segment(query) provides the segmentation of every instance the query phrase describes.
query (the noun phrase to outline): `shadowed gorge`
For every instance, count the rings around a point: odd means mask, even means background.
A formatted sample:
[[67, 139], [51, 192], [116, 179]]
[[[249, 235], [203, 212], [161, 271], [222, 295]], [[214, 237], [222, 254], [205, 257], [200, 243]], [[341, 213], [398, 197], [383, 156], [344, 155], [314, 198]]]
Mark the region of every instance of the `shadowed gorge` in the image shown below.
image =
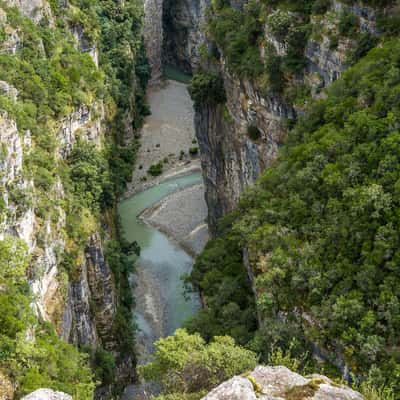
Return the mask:
[[0, 5], [0, 400], [254, 400], [258, 399], [311, 400], [400, 400], [399, 184], [400, 180], [400, 7], [396, 0], [1, 0]]

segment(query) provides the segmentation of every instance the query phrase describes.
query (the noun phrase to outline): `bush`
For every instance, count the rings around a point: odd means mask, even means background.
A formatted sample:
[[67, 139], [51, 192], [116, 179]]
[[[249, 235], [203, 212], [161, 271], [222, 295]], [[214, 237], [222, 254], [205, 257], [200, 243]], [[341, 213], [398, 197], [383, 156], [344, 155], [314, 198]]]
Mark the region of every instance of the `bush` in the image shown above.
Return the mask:
[[199, 150], [199, 148], [197, 147], [191, 147], [189, 150], [189, 154], [192, 156], [196, 156], [198, 154]]
[[268, 86], [273, 92], [280, 93], [282, 92], [285, 86], [285, 78], [282, 69], [282, 57], [278, 56], [273, 46], [267, 46], [266, 50], [265, 65], [265, 70], [268, 76]]
[[232, 338], [226, 336], [220, 337], [215, 337], [211, 343], [207, 344], [198, 334], [190, 335], [183, 329], [178, 329], [173, 336], [157, 340], [155, 346], [154, 361], [138, 368], [140, 373], [146, 380], [160, 382], [163, 386], [163, 392], [167, 394], [186, 393], [184, 394], [197, 393], [209, 390], [230, 377], [252, 369], [256, 366], [256, 354], [237, 346]]
[[147, 172], [152, 176], [158, 176], [162, 174], [163, 172], [163, 163], [161, 160], [159, 163], [151, 165], [148, 170]]
[[115, 358], [111, 353], [106, 351], [100, 347], [96, 348], [92, 357], [92, 363], [94, 370], [96, 380], [100, 382], [104, 385], [108, 385], [114, 383], [116, 369]]
[[292, 24], [293, 19], [291, 15], [287, 12], [279, 9], [276, 9], [273, 13], [268, 16], [267, 21], [268, 25], [276, 39], [280, 41], [284, 41], [289, 31]]
[[331, 4], [331, 0], [316, 0], [313, 4], [312, 9], [312, 13], [315, 14], [322, 14], [326, 13], [329, 8]]
[[345, 12], [341, 14], [338, 26], [338, 30], [340, 35], [347, 36], [351, 37], [357, 33], [359, 25], [359, 20], [357, 16], [351, 13], [349, 13]]
[[191, 81], [189, 88], [189, 92], [196, 108], [206, 104], [213, 105], [224, 103], [226, 99], [224, 86], [222, 78], [218, 75], [211, 74], [209, 73], [201, 72], [194, 75]]
[[348, 60], [347, 60], [349, 64], [353, 64], [359, 60], [367, 54], [369, 50], [376, 46], [378, 42], [378, 38], [374, 36], [369, 33], [365, 33], [361, 35], [357, 41], [357, 45], [355, 49], [348, 55]]

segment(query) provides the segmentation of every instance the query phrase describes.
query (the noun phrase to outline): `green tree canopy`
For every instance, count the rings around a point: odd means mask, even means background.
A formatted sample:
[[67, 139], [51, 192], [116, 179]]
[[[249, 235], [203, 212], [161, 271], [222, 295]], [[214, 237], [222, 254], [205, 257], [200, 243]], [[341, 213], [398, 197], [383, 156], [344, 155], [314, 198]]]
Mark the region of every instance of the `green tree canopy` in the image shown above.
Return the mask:
[[227, 336], [216, 337], [208, 344], [197, 334], [190, 335], [184, 329], [178, 329], [174, 335], [158, 340], [155, 345], [154, 361], [138, 368], [141, 374], [145, 379], [162, 383], [165, 394], [174, 394], [182, 393], [186, 395], [204, 393], [221, 382], [235, 375], [254, 368], [256, 364], [256, 354], [236, 345], [233, 339]]

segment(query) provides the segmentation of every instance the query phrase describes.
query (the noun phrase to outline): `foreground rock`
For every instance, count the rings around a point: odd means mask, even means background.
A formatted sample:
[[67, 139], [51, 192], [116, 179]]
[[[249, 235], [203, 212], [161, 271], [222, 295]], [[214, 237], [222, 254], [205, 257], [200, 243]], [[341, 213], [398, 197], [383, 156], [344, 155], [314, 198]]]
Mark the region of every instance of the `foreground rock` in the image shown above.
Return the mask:
[[22, 400], [72, 400], [72, 396], [69, 395], [62, 392], [58, 392], [48, 389], [39, 389], [34, 392], [22, 398]]
[[285, 399], [290, 400], [312, 399], [317, 400], [362, 400], [363, 398], [360, 394], [345, 386], [338, 385], [326, 377], [319, 375], [313, 375], [306, 378], [281, 366], [271, 367], [257, 366], [254, 371], [247, 375], [237, 376], [221, 384], [201, 400], [281, 400]]

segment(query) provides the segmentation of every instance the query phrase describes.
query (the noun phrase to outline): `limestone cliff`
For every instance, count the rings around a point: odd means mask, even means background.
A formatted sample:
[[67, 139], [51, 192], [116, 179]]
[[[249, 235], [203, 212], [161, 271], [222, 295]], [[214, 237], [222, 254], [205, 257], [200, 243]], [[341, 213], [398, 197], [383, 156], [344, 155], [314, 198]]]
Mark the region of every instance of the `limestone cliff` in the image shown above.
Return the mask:
[[[0, 117], [0, 241], [9, 235], [23, 240], [27, 245], [32, 260], [27, 273], [34, 298], [33, 306], [38, 320], [52, 323], [60, 337], [78, 346], [101, 347], [118, 357], [120, 339], [115, 336], [115, 323], [121, 299], [115, 278], [107, 262], [104, 252], [105, 241], [117, 238], [111, 209], [102, 215], [99, 211], [83, 210], [86, 221], [81, 221], [83, 228], [74, 238], [71, 232], [71, 221], [77, 209], [71, 211], [71, 180], [65, 176], [70, 174], [70, 156], [79, 143], [88, 143], [96, 154], [103, 154], [107, 134], [110, 124], [110, 115], [105, 114], [102, 96], [87, 87], [75, 89], [81, 99], [68, 102], [64, 93], [59, 93], [61, 104], [67, 103], [57, 116], [44, 106], [43, 116], [27, 121], [21, 115], [26, 100], [31, 101], [26, 91], [21, 94], [11, 83], [11, 76], [9, 81], [0, 81], [1, 110]], [[80, 60], [88, 71], [89, 79], [105, 79], [99, 69], [97, 43], [77, 16], [84, 11], [79, 10], [70, 2], [59, 2], [57, 6], [44, 0], [27, 1], [23, 0], [7, 0], [0, 7], [0, 27], [4, 34], [0, 44], [3, 59], [16, 56], [15, 65], [25, 62], [24, 66], [30, 72], [28, 63], [20, 60], [19, 52], [23, 51], [31, 25], [37, 41], [29, 51], [37, 51], [42, 66], [46, 64], [47, 51], [50, 55], [53, 50], [46, 41], [37, 38], [44, 29], [52, 30], [58, 24], [66, 29], [65, 44], [70, 54], [83, 54]], [[132, 354], [125, 354], [117, 360], [117, 376], [128, 381], [132, 378]], [[125, 110], [127, 131], [132, 130], [134, 110], [128, 109], [135, 103], [136, 89], [135, 76], [128, 76], [134, 90]], [[34, 96], [41, 90], [46, 94], [52, 92], [54, 83], [49, 77], [49, 82], [32, 90]], [[83, 82], [83, 71], [74, 71], [75, 79], [78, 85]], [[64, 77], [56, 76], [60, 81], [61, 88], [65, 90]], [[30, 76], [23, 76], [24, 85], [29, 86]], [[62, 67], [70, 68], [68, 55]], [[126, 55], [133, 58], [135, 54], [131, 51]], [[41, 134], [47, 135], [45, 140], [41, 142]], [[53, 7], [61, 7], [56, 13]]]
[[163, 64], [173, 66], [187, 73], [197, 70], [203, 63], [201, 56], [201, 48], [205, 41], [205, 26], [206, 10], [210, 3], [209, 0], [197, 0], [193, 1], [187, 0], [164, 0], [162, 7], [163, 11], [163, 47], [162, 58]]
[[[204, 178], [206, 183], [206, 194], [209, 210], [209, 221], [211, 229], [215, 230], [217, 219], [233, 209], [246, 186], [251, 185], [260, 174], [275, 158], [279, 146], [285, 139], [290, 123], [302, 114], [302, 103], [288, 95], [265, 89], [259, 80], [240, 77], [232, 69], [226, 59], [222, 48], [217, 48], [217, 59], [201, 65], [212, 73], [218, 72], [223, 79], [227, 100], [225, 106], [204, 104], [196, 112], [196, 131], [200, 147]], [[351, 38], [338, 36], [337, 43], [333, 44], [333, 36], [338, 35], [336, 31], [341, 14], [354, 14], [358, 20], [360, 32], [374, 37], [380, 34], [376, 21], [378, 12], [370, 7], [358, 2], [351, 6], [335, 0], [323, 15], [311, 15], [308, 28], [312, 31], [303, 47], [304, 67], [302, 72], [286, 78], [293, 88], [306, 87], [310, 94], [315, 97], [323, 96], [323, 89], [337, 79], [349, 64], [348, 54], [358, 46], [357, 42]], [[290, 50], [286, 42], [275, 35], [267, 19], [263, 24], [263, 32], [259, 41], [259, 50], [262, 60], [268, 61], [267, 47], [272, 48], [274, 53], [283, 58]], [[184, 42], [173, 30], [170, 40], [174, 47], [180, 49], [174, 59], [179, 60], [187, 47], [185, 42], [194, 43], [187, 34]], [[214, 47], [213, 38], [208, 34], [202, 46]], [[259, 137], [251, 139], [248, 134], [249, 127], [258, 130]], [[236, 10], [246, 6], [246, 2], [231, 2], [231, 6]], [[198, 67], [197, 56], [188, 57], [194, 66]], [[175, 17], [174, 21], [177, 25], [180, 17]], [[191, 18], [182, 18], [188, 24]], [[273, 14], [275, 10], [268, 10], [269, 14]], [[177, 65], [185, 67], [177, 61]], [[179, 16], [183, 13], [174, 13]], [[296, 17], [295, 12], [291, 17]], [[197, 48], [202, 47], [197, 43]]]

